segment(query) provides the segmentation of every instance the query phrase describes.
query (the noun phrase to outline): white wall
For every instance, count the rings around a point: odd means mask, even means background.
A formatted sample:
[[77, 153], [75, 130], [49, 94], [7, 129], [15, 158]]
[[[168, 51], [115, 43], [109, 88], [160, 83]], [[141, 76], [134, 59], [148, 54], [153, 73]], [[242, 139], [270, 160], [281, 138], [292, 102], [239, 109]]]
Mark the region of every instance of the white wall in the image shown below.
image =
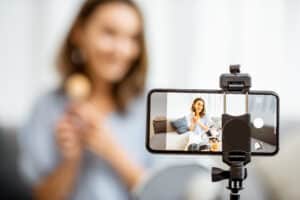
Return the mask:
[[[202, 88], [218, 88], [218, 78], [220, 74], [227, 71], [230, 63], [242, 63], [242, 71], [250, 73], [253, 79], [253, 89], [273, 90], [278, 92], [281, 98], [282, 114], [284, 118], [299, 118], [299, 108], [300, 96], [297, 92], [297, 82], [300, 71], [298, 67], [300, 63], [298, 52], [300, 52], [300, 2], [296, 0], [193, 0], [186, 1], [179, 0], [138, 0], [145, 14], [151, 69], [149, 75], [149, 87]], [[0, 120], [7, 124], [15, 124], [23, 121], [27, 115], [34, 100], [41, 92], [54, 87], [57, 83], [58, 78], [54, 68], [53, 60], [55, 56], [55, 52], [81, 0], [50, 0], [30, 0], [26, 1], [16, 0], [0, 1], [0, 45], [0, 89], [1, 93], [0, 106]]]
[[0, 1], [0, 24], [1, 28], [0, 35], [0, 70], [0, 89], [1, 93], [0, 106], [0, 121], [8, 125], [12, 125], [22, 122], [28, 115], [32, 105], [38, 96], [57, 85], [58, 79], [54, 65], [54, 61], [59, 43], [63, 38], [65, 32], [81, 0], [65, 0], [63, 4], [57, 0], [45, 1], [47, 0], [30, 0], [26, 1], [16, 0]]

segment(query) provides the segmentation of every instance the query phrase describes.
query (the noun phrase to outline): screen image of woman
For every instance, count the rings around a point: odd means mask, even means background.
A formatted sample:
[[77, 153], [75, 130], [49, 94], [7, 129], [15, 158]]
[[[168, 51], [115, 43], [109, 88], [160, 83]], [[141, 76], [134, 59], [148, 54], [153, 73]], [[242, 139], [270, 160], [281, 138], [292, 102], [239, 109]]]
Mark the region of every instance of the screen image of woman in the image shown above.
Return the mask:
[[213, 136], [212, 132], [209, 126], [209, 118], [206, 112], [206, 105], [204, 99], [200, 97], [198, 97], [193, 100], [191, 107], [191, 113], [187, 118], [189, 130], [190, 132], [189, 141], [186, 147], [186, 150], [191, 151], [218, 151], [219, 146], [218, 142], [219, 142], [217, 138]]

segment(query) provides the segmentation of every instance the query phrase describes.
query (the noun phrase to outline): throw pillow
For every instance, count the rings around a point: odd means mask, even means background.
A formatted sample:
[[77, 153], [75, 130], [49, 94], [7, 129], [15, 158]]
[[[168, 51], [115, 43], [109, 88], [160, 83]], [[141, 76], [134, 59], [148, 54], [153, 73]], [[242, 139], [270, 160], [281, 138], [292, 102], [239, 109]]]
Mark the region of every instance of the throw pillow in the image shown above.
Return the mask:
[[171, 125], [176, 129], [176, 133], [177, 132], [180, 134], [184, 133], [188, 131], [189, 131], [189, 130], [186, 117], [184, 117], [171, 121]]

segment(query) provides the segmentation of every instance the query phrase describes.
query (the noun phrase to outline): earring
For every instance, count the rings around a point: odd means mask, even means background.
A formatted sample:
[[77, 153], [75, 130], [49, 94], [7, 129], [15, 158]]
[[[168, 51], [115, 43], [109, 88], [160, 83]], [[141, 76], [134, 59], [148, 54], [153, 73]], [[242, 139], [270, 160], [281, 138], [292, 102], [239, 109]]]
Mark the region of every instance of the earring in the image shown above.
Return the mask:
[[84, 59], [80, 49], [78, 48], [73, 48], [71, 52], [71, 60], [73, 64], [79, 65], [84, 64]]

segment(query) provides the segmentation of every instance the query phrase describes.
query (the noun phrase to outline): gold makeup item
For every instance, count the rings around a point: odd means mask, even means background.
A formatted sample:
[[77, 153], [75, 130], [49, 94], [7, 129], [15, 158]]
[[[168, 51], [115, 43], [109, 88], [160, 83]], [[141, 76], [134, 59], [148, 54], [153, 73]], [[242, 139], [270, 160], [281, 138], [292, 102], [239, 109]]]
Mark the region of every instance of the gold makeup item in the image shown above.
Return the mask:
[[[89, 80], [85, 75], [78, 73], [72, 75], [66, 80], [65, 85], [65, 90], [67, 95], [70, 99], [72, 104], [75, 103], [75, 104], [78, 103], [84, 102], [90, 96], [91, 92], [91, 84]], [[72, 116], [73, 123], [80, 129], [84, 128], [86, 126], [85, 125], [78, 117], [74, 116]]]
[[77, 101], [81, 101], [86, 99], [90, 96], [91, 92], [91, 84], [89, 80], [85, 75], [77, 73], [70, 76], [67, 80], [65, 84], [65, 89], [67, 94], [72, 100]]

